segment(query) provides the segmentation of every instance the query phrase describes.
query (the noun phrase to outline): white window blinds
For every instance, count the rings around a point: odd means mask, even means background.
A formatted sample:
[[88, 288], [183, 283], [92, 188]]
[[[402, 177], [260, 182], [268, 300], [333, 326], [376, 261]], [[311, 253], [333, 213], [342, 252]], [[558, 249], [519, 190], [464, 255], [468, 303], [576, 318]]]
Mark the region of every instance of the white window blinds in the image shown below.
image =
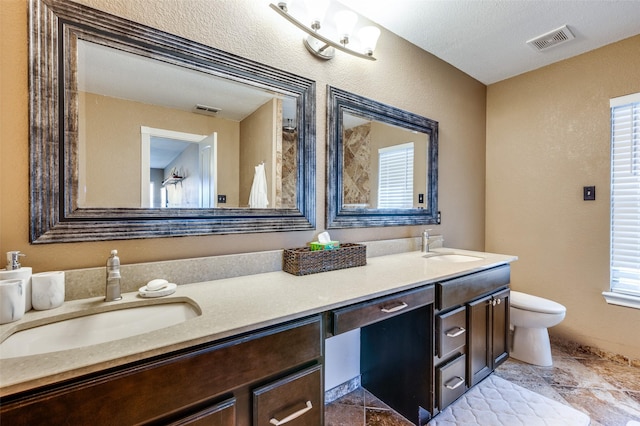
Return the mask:
[[611, 268], [611, 291], [640, 297], [640, 93], [611, 100]]
[[379, 149], [378, 208], [413, 208], [413, 178], [414, 146], [413, 142]]

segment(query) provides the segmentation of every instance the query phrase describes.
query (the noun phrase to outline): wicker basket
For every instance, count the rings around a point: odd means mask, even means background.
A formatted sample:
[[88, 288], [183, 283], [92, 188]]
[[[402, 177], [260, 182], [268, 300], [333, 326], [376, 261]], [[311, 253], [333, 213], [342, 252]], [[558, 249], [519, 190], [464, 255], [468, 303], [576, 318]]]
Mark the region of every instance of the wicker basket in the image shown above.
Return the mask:
[[361, 244], [349, 243], [341, 245], [339, 248], [329, 250], [311, 251], [309, 247], [290, 249], [285, 249], [283, 255], [283, 270], [291, 274], [299, 276], [366, 265], [366, 246]]

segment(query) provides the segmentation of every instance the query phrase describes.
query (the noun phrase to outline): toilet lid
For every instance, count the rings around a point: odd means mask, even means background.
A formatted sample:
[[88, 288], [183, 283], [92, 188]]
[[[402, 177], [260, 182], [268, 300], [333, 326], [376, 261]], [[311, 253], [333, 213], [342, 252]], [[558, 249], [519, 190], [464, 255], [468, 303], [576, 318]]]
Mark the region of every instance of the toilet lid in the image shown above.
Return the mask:
[[535, 312], [554, 314], [559, 314], [567, 312], [565, 306], [553, 301], [540, 297], [535, 296], [511, 290], [510, 295], [510, 302], [511, 306], [520, 309]]

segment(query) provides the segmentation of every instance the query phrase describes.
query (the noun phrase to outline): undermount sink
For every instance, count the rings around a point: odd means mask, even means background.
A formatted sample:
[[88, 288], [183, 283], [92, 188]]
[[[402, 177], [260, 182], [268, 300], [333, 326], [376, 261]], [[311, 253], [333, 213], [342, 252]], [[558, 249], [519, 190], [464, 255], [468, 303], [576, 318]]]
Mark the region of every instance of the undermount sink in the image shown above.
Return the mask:
[[201, 314], [199, 307], [183, 301], [143, 305], [130, 307], [124, 306], [118, 309], [94, 313], [90, 312], [80, 316], [57, 321], [15, 332], [0, 344], [0, 359], [40, 354], [72, 349], [113, 341], [154, 331], [184, 322]]
[[425, 256], [428, 260], [437, 262], [448, 263], [460, 263], [478, 261], [484, 259], [481, 257], [467, 255], [451, 253], [433, 253]]

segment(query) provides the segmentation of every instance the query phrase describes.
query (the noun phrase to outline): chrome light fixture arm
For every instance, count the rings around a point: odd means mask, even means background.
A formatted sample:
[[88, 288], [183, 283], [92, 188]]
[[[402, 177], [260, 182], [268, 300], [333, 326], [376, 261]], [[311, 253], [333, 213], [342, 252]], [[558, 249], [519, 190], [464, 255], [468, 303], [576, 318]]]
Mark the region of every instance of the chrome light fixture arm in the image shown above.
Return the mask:
[[287, 9], [271, 3], [270, 7], [291, 23], [309, 35], [304, 41], [304, 44], [311, 53], [323, 59], [331, 59], [334, 55], [333, 48], [360, 58], [375, 61], [376, 59], [374, 56], [358, 52], [349, 48], [322, 35], [310, 27], [305, 25], [289, 13], [285, 10]]

